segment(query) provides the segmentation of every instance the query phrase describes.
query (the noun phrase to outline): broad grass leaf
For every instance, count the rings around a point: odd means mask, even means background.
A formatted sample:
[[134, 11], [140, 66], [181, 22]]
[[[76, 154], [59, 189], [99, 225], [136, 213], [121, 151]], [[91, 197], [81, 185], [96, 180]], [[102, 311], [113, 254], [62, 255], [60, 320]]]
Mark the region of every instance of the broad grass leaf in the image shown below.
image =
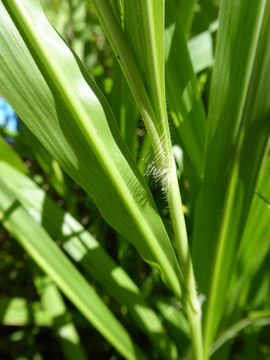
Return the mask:
[[[179, 283], [180, 273], [174, 252], [149, 190], [131, 158], [120, 136], [111, 110], [93, 80], [86, 73], [82, 65], [45, 18], [38, 0], [29, 2], [13, 1], [3, 1], [0, 5], [0, 37], [2, 49], [0, 56], [0, 90], [28, 127], [71, 177], [88, 192], [98, 207], [106, 221], [124, 236], [132, 242], [145, 260], [160, 268], [164, 279], [179, 297], [181, 292]], [[6, 7], [14, 19], [13, 23], [6, 9]]]

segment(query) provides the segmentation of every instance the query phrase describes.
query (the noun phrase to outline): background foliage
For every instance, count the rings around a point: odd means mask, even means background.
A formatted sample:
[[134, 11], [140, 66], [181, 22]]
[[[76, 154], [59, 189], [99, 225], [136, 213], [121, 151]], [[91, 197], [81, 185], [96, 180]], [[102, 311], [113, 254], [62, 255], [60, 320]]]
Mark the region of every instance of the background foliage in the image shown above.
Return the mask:
[[[115, 32], [107, 24], [104, 1], [62, 0], [42, 0], [42, 7], [49, 21], [77, 56], [71, 55], [48, 23], [48, 39], [34, 31], [41, 16], [35, 6], [28, 5], [33, 28], [32, 34], [10, 9], [17, 1], [1, 1], [0, 8], [0, 92], [23, 118], [24, 122], [16, 118], [4, 101], [0, 102], [0, 244], [0, 359], [100, 359], [140, 358], [161, 359], [192, 359], [190, 327], [186, 316], [187, 306], [180, 294], [185, 292], [185, 272], [176, 259], [177, 243], [162, 181], [156, 181], [160, 164], [155, 161], [156, 149], [152, 150], [142, 111], [143, 91], [136, 97], [136, 86], [146, 89], [158, 126], [163, 115], [159, 113], [158, 99], [165, 103], [162, 93], [162, 60], [153, 58], [147, 47], [147, 15], [131, 1], [110, 1], [117, 24]], [[203, 314], [202, 320], [204, 348], [216, 359], [270, 359], [270, 309], [269, 156], [269, 135], [270, 31], [267, 25], [270, 18], [269, 0], [254, 2], [201, 0], [197, 1], [165, 0], [165, 33], [160, 33], [162, 14], [154, 14], [161, 22], [153, 25], [155, 36], [165, 36], [166, 105], [189, 242]], [[98, 101], [80, 95], [80, 86], [90, 85]], [[66, 82], [51, 73], [61, 74], [61, 64], [66, 65]], [[34, 47], [35, 36], [45, 46]], [[93, 112], [93, 127], [85, 115]], [[131, 61], [125, 66], [121, 51]], [[156, 67], [159, 71], [156, 79], [151, 71]], [[46, 67], [47, 56], [55, 62]], [[49, 39], [59, 45], [54, 51]], [[138, 74], [141, 82], [135, 83], [134, 74]], [[117, 26], [124, 31], [117, 38]], [[25, 42], [20, 43], [17, 28]], [[77, 67], [80, 59], [86, 68]], [[153, 53], [161, 51], [157, 45]]]

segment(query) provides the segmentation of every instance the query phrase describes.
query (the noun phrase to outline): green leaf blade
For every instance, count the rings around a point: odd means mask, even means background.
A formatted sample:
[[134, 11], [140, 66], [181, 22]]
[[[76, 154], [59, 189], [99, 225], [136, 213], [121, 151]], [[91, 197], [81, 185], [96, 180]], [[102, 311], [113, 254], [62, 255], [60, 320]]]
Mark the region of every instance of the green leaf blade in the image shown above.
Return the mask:
[[164, 41], [163, 36], [164, 20], [164, 0], [150, 1], [138, 1], [124, 0], [124, 20], [125, 18], [124, 30], [128, 40], [132, 48], [134, 57], [136, 61], [156, 117], [156, 126], [163, 136], [166, 136], [161, 132], [166, 130], [166, 119], [164, 119], [164, 112], [166, 107], [165, 94], [164, 67], [165, 69], [164, 58]]
[[192, 178], [195, 186], [200, 182], [203, 169], [203, 164], [205, 143], [206, 119], [202, 102], [199, 92], [197, 81], [194, 74], [185, 39], [182, 30], [180, 12], [178, 13], [176, 6], [170, 1], [166, 3], [166, 19], [167, 25], [165, 33], [166, 38], [166, 84], [168, 107], [176, 132], [184, 152], [184, 157], [186, 165], [191, 169]]
[[121, 353], [128, 359], [135, 359], [143, 355], [134, 345], [127, 332], [109, 310], [85, 279], [65, 256], [54, 242], [48, 235], [43, 228], [38, 225], [23, 208], [3, 182], [0, 180], [1, 185], [0, 190], [0, 218], [3, 224], [19, 242], [45, 273], [49, 275], [56, 284], [84, 315], [117, 349]]
[[200, 291], [206, 295], [206, 305], [204, 322], [205, 326], [205, 351], [207, 352], [218, 326], [225, 304], [225, 296], [240, 239], [246, 223], [260, 170], [266, 150], [269, 134], [269, 122], [270, 100], [266, 90], [269, 82], [269, 42], [270, 33], [266, 23], [269, 19], [269, 1], [255, 2], [247, 6], [246, 1], [232, 3], [228, 1], [223, 1], [220, 16], [220, 23], [214, 72], [211, 88], [208, 134], [205, 170], [203, 187], [199, 196], [195, 222], [195, 229], [193, 250], [196, 273]]
[[125, 305], [138, 326], [152, 341], [154, 345], [165, 358], [175, 359], [178, 355], [174, 345], [166, 335], [166, 333], [159, 318], [143, 299], [137, 286], [122, 268], [117, 265], [114, 261], [103, 249], [96, 239], [84, 229], [82, 225], [77, 221], [68, 213], [66, 213], [53, 202], [45, 192], [41, 189], [29, 178], [20, 173], [4, 162], [0, 162], [0, 178], [21, 203], [28, 212], [37, 222], [41, 224], [50, 235], [57, 240], [66, 253], [77, 263], [83, 268], [90, 278], [99, 283], [104, 290], [121, 305]]
[[[35, 60], [35, 63], [1, 4], [1, 36], [5, 50], [1, 59], [1, 89], [25, 123], [59, 162], [66, 172], [78, 182], [87, 191], [99, 208], [106, 221], [124, 236], [132, 241], [144, 259], [160, 268], [164, 277], [179, 297], [181, 292], [179, 283], [180, 271], [166, 231], [143, 179], [130, 158], [117, 129], [113, 115], [108, 105], [92, 79], [88, 78], [81, 65], [50, 25], [41, 10], [39, 2], [35, 0], [29, 4], [18, 1], [4, 2], [14, 18]], [[12, 57], [15, 47], [21, 55], [12, 61], [6, 61]], [[17, 84], [28, 89], [23, 95]], [[14, 91], [14, 81], [16, 81], [16, 91]], [[40, 73], [36, 65], [41, 69]], [[5, 31], [8, 27], [10, 32]]]

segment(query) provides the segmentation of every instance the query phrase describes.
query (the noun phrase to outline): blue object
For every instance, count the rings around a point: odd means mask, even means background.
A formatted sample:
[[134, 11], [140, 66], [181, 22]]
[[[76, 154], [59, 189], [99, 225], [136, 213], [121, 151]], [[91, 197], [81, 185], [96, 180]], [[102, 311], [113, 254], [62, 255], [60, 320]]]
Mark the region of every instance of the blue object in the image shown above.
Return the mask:
[[[19, 123], [17, 115], [10, 105], [2, 98], [0, 96], [0, 127], [3, 127], [10, 132], [12, 132], [16, 133], [19, 129]], [[6, 139], [10, 142], [14, 142], [14, 138], [11, 136], [7, 136]]]

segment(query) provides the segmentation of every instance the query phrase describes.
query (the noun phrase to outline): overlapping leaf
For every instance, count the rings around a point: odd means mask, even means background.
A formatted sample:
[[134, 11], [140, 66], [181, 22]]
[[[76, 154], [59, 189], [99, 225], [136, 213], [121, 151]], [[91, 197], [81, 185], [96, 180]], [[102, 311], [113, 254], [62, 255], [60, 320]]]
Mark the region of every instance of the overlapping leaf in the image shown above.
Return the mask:
[[[197, 0], [180, 0], [178, 6], [178, 11], [181, 17], [181, 25], [183, 32], [184, 35], [186, 39], [189, 37], [190, 32], [193, 18], [194, 14], [195, 7]], [[167, 2], [170, 3], [177, 3], [177, 1], [173, 0], [171, 0]]]
[[255, 276], [259, 271], [261, 267], [266, 267], [265, 261], [270, 249], [270, 175], [270, 160], [269, 156], [261, 174], [254, 198], [252, 204], [238, 254], [238, 260], [232, 288], [228, 296], [228, 304], [226, 314], [226, 323], [232, 324], [231, 323], [238, 320], [242, 314], [243, 309], [245, 308], [252, 285], [256, 280]]
[[133, 55], [141, 76], [155, 114], [157, 128], [161, 131], [161, 135], [165, 137], [164, 131], [166, 131], [166, 118], [164, 118], [164, 112], [166, 108], [165, 93], [165, 84], [164, 77], [165, 73], [164, 44], [164, 0], [148, 1], [138, 1], [124, 0], [124, 31], [132, 50]]
[[50, 235], [56, 239], [71, 258], [82, 266], [92, 279], [99, 283], [103, 289], [121, 305], [125, 305], [138, 326], [152, 341], [155, 347], [167, 358], [175, 358], [177, 354], [175, 347], [167, 337], [161, 322], [158, 317], [142, 298], [138, 288], [123, 269], [116, 264], [111, 257], [107, 254], [96, 240], [69, 214], [64, 212], [34, 183], [30, 179], [3, 162], [0, 162], [0, 177], [21, 202], [28, 211], [46, 230]]
[[138, 125], [139, 113], [136, 105], [125, 78], [120, 68], [119, 64], [115, 60], [113, 67], [113, 86], [110, 98], [110, 103], [115, 116], [123, 139], [126, 144], [131, 152], [132, 156], [135, 160], [137, 159], [138, 145]]
[[3, 160], [7, 162], [11, 165], [16, 168], [20, 171], [24, 173], [28, 172], [27, 171], [26, 168], [20, 158], [16, 153], [12, 151], [11, 147], [0, 135], [0, 161], [4, 161]]
[[45, 230], [28, 214], [2, 180], [0, 180], [0, 220], [6, 228], [18, 241], [26, 251], [40, 267], [57, 285], [82, 313], [98, 330], [110, 342], [114, 345], [119, 352], [129, 359], [134, 359], [144, 357], [140, 351], [133, 343], [127, 332], [80, 273], [71, 262], [61, 251]]
[[196, 36], [189, 40], [188, 44], [188, 48], [190, 55], [194, 71], [196, 74], [205, 69], [212, 66], [213, 64], [213, 42], [212, 38], [211, 33], [210, 31], [204, 31]]
[[270, 112], [270, 97], [268, 89], [270, 78], [270, 30], [269, 26], [270, 6], [270, 1], [250, 2], [245, 0], [234, 2], [223, 0], [221, 8], [219, 32], [218, 36], [215, 65], [211, 90], [209, 114], [209, 121], [205, 173], [202, 191], [199, 196], [195, 222], [195, 230], [193, 246], [193, 251], [199, 290], [206, 295], [204, 322], [205, 349], [206, 353], [213, 338], [225, 305], [225, 296], [236, 253], [249, 211], [266, 148], [270, 130], [269, 120]]
[[202, 173], [204, 153], [206, 120], [202, 101], [199, 93], [198, 86], [193, 70], [181, 24], [181, 14], [172, 1], [166, 3], [166, 63], [166, 84], [168, 107], [177, 134], [184, 151], [184, 157], [187, 168], [188, 167], [193, 185], [197, 185], [200, 179]]
[[59, 290], [49, 277], [45, 275], [35, 266], [34, 269], [34, 284], [41, 300], [41, 303], [53, 322], [53, 327], [59, 340], [65, 359], [70, 360], [76, 359], [81, 360], [87, 360], [86, 355], [81, 345], [79, 335], [74, 324], [70, 313], [67, 309], [64, 301]]
[[[0, 5], [0, 37], [2, 49], [0, 56], [0, 90], [26, 124], [40, 141], [59, 162], [66, 172], [76, 180], [89, 194], [97, 205], [107, 222], [124, 236], [132, 241], [144, 259], [158, 266], [173, 290], [179, 297], [180, 293], [179, 279], [181, 276], [177, 262], [167, 234], [143, 179], [135, 167], [119, 135], [112, 112], [93, 80], [89, 78], [78, 61], [63, 41], [50, 25], [43, 14], [38, 0], [29, 2], [15, 1], [3, 1]], [[16, 24], [16, 28], [6, 10], [7, 8]]]

